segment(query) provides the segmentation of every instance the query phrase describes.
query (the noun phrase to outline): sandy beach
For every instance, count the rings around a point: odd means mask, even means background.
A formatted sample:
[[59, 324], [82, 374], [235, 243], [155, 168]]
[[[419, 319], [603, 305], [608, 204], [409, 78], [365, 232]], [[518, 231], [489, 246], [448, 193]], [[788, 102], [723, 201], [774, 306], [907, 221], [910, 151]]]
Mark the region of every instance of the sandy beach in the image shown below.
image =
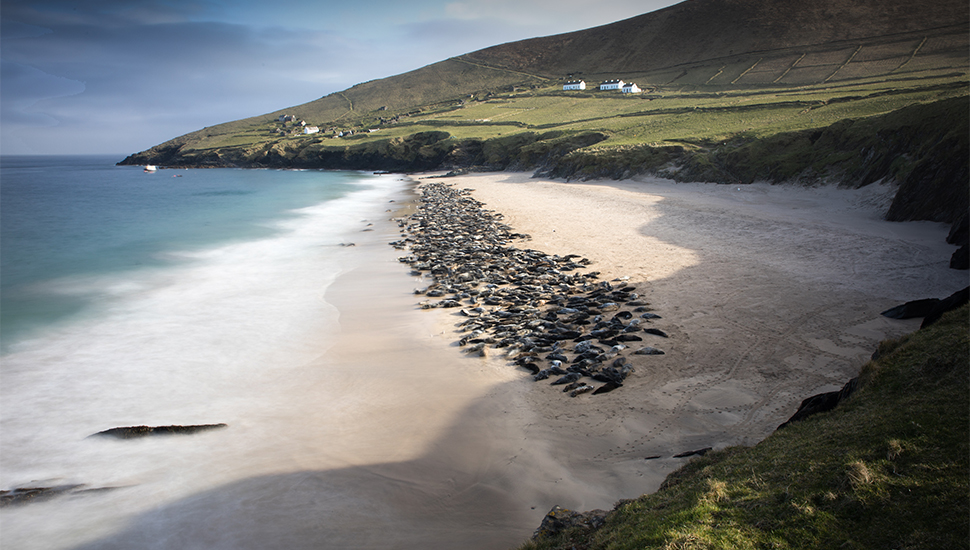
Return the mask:
[[[967, 285], [967, 273], [947, 269], [953, 247], [944, 243], [948, 227], [930, 222], [891, 223], [880, 220], [892, 191], [876, 186], [856, 191], [759, 185], [732, 187], [653, 180], [577, 183], [543, 181], [518, 173], [494, 173], [435, 180], [474, 190], [473, 196], [504, 216], [507, 224], [532, 238], [514, 245], [562, 255], [579, 254], [589, 259], [602, 280], [622, 279], [633, 285], [660, 318], [650, 322], [670, 335], [643, 343], [663, 349], [664, 355], [629, 357], [635, 368], [623, 387], [608, 394], [570, 397], [495, 353], [480, 358], [459, 353], [456, 310], [419, 310], [412, 289], [427, 285], [427, 278], [412, 277], [387, 243], [398, 236], [395, 210], [356, 242], [357, 251], [368, 258], [357, 270], [342, 275], [325, 296], [339, 311], [343, 336], [296, 385], [315, 389], [323, 412], [303, 400], [292, 405], [307, 408], [303, 438], [289, 463], [268, 465], [264, 472], [146, 514], [119, 533], [90, 547], [199, 548], [510, 548], [525, 541], [554, 504], [578, 510], [609, 509], [618, 500], [656, 490], [666, 475], [690, 459], [673, 455], [701, 448], [756, 444], [790, 416], [804, 397], [837, 389], [856, 374], [880, 340], [917, 330], [920, 320], [889, 320], [878, 313], [908, 300], [946, 296]], [[295, 444], [266, 434], [267, 446]]]

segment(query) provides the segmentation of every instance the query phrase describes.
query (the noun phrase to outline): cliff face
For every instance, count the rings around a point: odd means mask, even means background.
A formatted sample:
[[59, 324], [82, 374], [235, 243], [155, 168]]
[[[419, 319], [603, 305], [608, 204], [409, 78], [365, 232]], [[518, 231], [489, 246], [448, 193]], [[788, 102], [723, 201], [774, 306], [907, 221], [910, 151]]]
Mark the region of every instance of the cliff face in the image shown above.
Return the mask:
[[825, 128], [780, 134], [761, 139], [738, 138], [724, 142], [695, 146], [673, 145], [639, 145], [585, 149], [610, 137], [603, 131], [573, 132], [524, 132], [487, 139], [455, 139], [446, 131], [417, 132], [406, 137], [335, 146], [312, 142], [294, 142], [289, 146], [276, 144], [246, 148], [183, 151], [178, 143], [168, 143], [129, 157], [123, 163], [205, 167], [277, 167], [395, 171], [408, 172], [439, 170], [531, 170], [544, 177], [571, 179], [620, 179], [644, 173], [678, 180], [734, 184], [761, 181], [803, 184], [834, 183], [855, 189], [878, 181], [896, 181], [901, 185], [886, 218], [891, 221], [924, 220], [952, 223], [970, 208], [970, 129], [970, 104], [965, 97], [909, 107], [886, 115], [857, 120], [844, 120]]

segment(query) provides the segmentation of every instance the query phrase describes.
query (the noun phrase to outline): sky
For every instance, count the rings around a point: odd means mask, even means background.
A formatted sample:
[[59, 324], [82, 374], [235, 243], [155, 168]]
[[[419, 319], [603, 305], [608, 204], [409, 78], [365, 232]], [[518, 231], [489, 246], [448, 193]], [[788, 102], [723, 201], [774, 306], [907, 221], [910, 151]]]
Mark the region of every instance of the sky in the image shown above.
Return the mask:
[[441, 60], [510, 41], [574, 31], [614, 22], [672, 5], [676, 0], [613, 0], [604, 3], [587, 0], [240, 0], [0, 0], [0, 154], [107, 154], [125, 156], [201, 128], [303, 104], [359, 83], [407, 72]]

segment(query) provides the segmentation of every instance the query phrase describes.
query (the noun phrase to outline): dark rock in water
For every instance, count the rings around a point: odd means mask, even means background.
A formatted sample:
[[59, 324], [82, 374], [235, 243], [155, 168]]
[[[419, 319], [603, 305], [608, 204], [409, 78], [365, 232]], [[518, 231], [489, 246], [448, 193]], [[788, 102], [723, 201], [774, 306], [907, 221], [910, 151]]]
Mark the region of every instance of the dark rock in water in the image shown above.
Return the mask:
[[911, 301], [882, 312], [881, 315], [895, 319], [905, 319], [921, 317], [925, 317], [941, 300], [934, 298]]
[[777, 429], [781, 429], [794, 422], [802, 420], [814, 414], [828, 411], [834, 409], [837, 405], [851, 396], [858, 387], [859, 383], [858, 378], [853, 378], [843, 386], [842, 390], [818, 394], [803, 400], [796, 412], [789, 420], [779, 426]]
[[674, 454], [674, 458], [683, 458], [693, 456], [702, 456], [713, 449], [711, 447], [707, 447], [702, 449], [691, 451], [689, 451], [675, 455]]
[[965, 244], [955, 251], [951, 257], [949, 267], [953, 269], [962, 270], [970, 269], [970, 245]]
[[957, 292], [942, 300], [925, 316], [920, 328], [924, 328], [936, 322], [944, 313], [962, 306], [970, 301], [970, 286]]
[[30, 502], [36, 502], [44, 500], [70, 492], [82, 486], [83, 485], [65, 485], [53, 487], [42, 487], [20, 488], [9, 490], [0, 491], [0, 507], [23, 504]]
[[58, 496], [75, 495], [79, 495], [87, 493], [97, 493], [117, 489], [114, 487], [105, 487], [101, 488], [81, 489], [86, 485], [78, 484], [70, 484], [51, 487], [24, 487], [0, 491], [0, 507], [12, 506], [44, 501]]
[[120, 439], [127, 439], [150, 436], [175, 435], [188, 435], [204, 431], [226, 428], [227, 424], [222, 423], [218, 424], [182, 426], [178, 425], [153, 427], [147, 426], [120, 427], [114, 428], [93, 434], [88, 437], [112, 437]]
[[597, 394], [607, 393], [616, 389], [623, 385], [614, 381], [608, 381], [602, 386], [593, 391], [593, 395], [599, 395]]
[[539, 527], [534, 533], [532, 539], [537, 540], [554, 537], [563, 531], [579, 527], [592, 531], [603, 526], [608, 512], [600, 509], [584, 512], [577, 512], [562, 508], [556, 504], [544, 517]]
[[661, 330], [653, 328], [645, 328], [643, 332], [667, 338], [668, 336], [666, 333]]
[[659, 459], [663, 457], [659, 455], [656, 455], [652, 456], [644, 457], [644, 460], [648, 460]]

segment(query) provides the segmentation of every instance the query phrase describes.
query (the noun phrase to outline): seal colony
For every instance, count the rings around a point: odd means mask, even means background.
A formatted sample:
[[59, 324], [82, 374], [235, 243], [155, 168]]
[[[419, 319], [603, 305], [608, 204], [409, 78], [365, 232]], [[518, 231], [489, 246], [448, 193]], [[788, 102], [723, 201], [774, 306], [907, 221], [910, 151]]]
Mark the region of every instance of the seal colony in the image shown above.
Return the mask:
[[[531, 239], [501, 222], [503, 215], [483, 208], [485, 204], [470, 197], [472, 189], [457, 189], [442, 182], [421, 184], [420, 204], [414, 213], [398, 222], [405, 239], [389, 243], [399, 250], [410, 249], [411, 253], [398, 260], [411, 266], [413, 275], [431, 278], [431, 285], [414, 293], [440, 299], [420, 302], [421, 309], [454, 308], [466, 319], [456, 325], [462, 336], [457, 343], [466, 353], [485, 356], [489, 349], [501, 350], [509, 361], [529, 371], [535, 381], [552, 380], [550, 386], [564, 386], [562, 392], [574, 397], [587, 393], [597, 395], [618, 389], [635, 370], [628, 356], [632, 343], [644, 341], [644, 335], [667, 338], [662, 330], [644, 325], [662, 317], [650, 311], [649, 304], [641, 299], [634, 286], [624, 281], [598, 281], [599, 272], [586, 270], [591, 261], [576, 254], [561, 256], [513, 246], [513, 242]], [[648, 346], [632, 351], [633, 355], [664, 355], [664, 351]]]

